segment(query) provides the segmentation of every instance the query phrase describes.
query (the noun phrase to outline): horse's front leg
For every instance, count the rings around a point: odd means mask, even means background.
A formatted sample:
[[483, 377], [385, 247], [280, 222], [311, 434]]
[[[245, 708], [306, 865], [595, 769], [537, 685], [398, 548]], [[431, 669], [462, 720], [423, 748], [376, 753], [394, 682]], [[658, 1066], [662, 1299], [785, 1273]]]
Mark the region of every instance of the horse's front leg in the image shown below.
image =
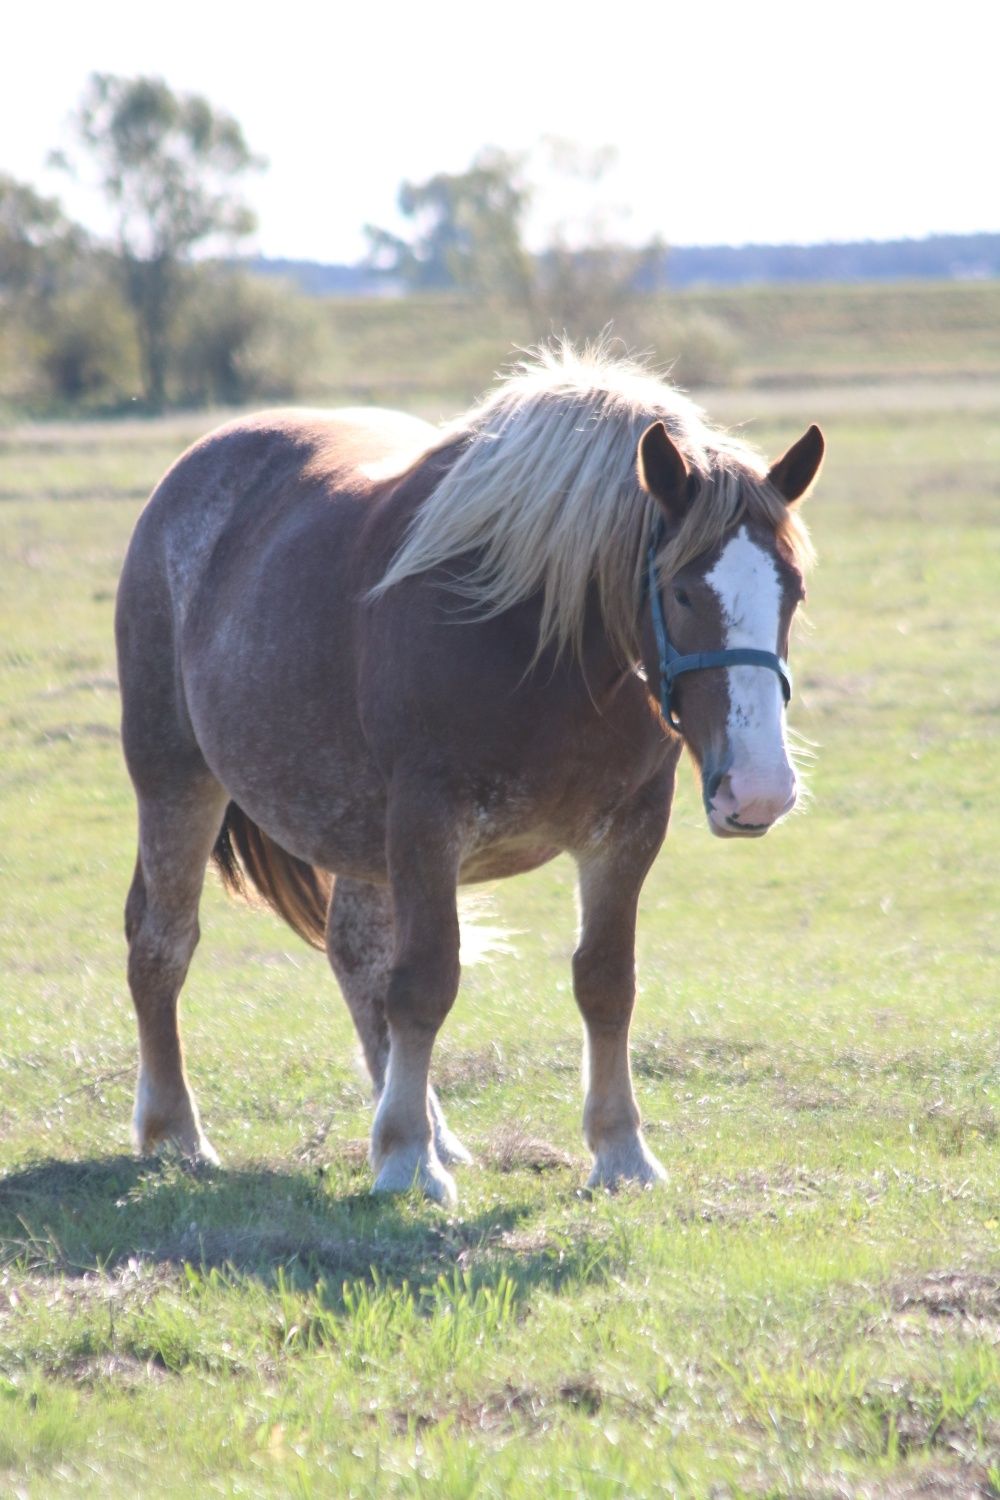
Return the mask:
[[423, 782], [395, 783], [388, 808], [387, 850], [394, 922], [394, 948], [384, 999], [389, 1049], [384, 1085], [373, 1122], [370, 1153], [376, 1192], [399, 1192], [418, 1185], [428, 1197], [443, 1204], [456, 1201], [455, 1183], [437, 1155], [428, 1086], [429, 1067], [435, 1038], [454, 1001], [459, 984], [459, 931], [456, 891], [460, 852], [459, 834], [449, 807]]
[[574, 991], [586, 1028], [586, 1090], [583, 1132], [595, 1159], [588, 1186], [613, 1187], [626, 1180], [648, 1185], [666, 1179], [665, 1171], [646, 1145], [640, 1127], [640, 1115], [632, 1087], [629, 1057], [629, 1029], [635, 998], [635, 930], [638, 898], [642, 883], [665, 834], [673, 782], [658, 778], [654, 788], [647, 788], [591, 849], [577, 853], [581, 910], [581, 936], [573, 960]]

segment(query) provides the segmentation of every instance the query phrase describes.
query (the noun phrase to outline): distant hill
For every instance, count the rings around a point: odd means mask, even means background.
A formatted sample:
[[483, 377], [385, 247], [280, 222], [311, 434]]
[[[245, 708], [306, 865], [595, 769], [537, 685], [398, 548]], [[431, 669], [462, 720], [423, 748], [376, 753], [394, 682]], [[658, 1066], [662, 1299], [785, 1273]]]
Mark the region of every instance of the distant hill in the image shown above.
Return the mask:
[[[842, 283], [908, 280], [986, 280], [1000, 277], [1000, 234], [982, 233], [969, 235], [937, 235], [919, 239], [798, 245], [682, 246], [667, 248], [658, 262], [647, 269], [642, 289], [651, 291], [680, 288], [809, 282]], [[246, 268], [255, 274], [282, 277], [312, 296], [366, 297], [398, 293], [400, 288], [361, 266], [258, 257], [245, 262]]]

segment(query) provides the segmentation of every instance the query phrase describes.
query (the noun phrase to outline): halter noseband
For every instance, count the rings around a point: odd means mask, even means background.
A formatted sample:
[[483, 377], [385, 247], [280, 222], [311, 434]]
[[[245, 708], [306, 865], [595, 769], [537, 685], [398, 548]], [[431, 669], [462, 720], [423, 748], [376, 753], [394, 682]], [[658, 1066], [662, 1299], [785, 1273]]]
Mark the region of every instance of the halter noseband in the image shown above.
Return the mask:
[[661, 595], [656, 576], [656, 556], [663, 539], [664, 523], [661, 517], [653, 527], [648, 545], [646, 588], [649, 598], [659, 660], [659, 698], [662, 715], [675, 732], [681, 733], [681, 723], [674, 712], [672, 703], [674, 684], [677, 677], [691, 671], [740, 665], [762, 666], [775, 672], [779, 679], [785, 704], [789, 702], [792, 692], [792, 679], [786, 662], [775, 653], [756, 648], [740, 647], [682, 655], [674, 647], [668, 637]]

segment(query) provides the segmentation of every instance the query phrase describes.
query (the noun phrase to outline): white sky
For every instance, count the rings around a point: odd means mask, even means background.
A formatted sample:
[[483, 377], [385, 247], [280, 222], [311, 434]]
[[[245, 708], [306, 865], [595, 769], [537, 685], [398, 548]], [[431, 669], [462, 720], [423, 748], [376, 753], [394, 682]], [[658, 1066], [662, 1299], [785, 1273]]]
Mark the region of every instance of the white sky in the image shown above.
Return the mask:
[[[997, 67], [1000, 19], [993, 4], [954, 0], [942, 6], [884, 0], [787, 3], [783, 0], [612, 0], [600, 7], [583, 0], [496, 0], [489, 6], [445, 0], [333, 0], [253, 6], [225, 0], [170, 0], [154, 6], [116, 0], [13, 0], [4, 10], [0, 84], [0, 168], [60, 195], [75, 215], [99, 227], [96, 204], [45, 169], [47, 151], [65, 141], [65, 120], [91, 71], [161, 74], [175, 90], [199, 92], [237, 116], [253, 149], [269, 158], [269, 170], [246, 187], [260, 221], [255, 247], [270, 255], [350, 261], [362, 254], [364, 222], [394, 227], [398, 182], [464, 168], [483, 144], [528, 151], [546, 134], [618, 149], [618, 168], [603, 182], [594, 211], [628, 209], [618, 221], [634, 241], [658, 233], [668, 244], [770, 242], [892, 237], [999, 229]], [[536, 231], [577, 211], [580, 204], [550, 189], [540, 200]]]

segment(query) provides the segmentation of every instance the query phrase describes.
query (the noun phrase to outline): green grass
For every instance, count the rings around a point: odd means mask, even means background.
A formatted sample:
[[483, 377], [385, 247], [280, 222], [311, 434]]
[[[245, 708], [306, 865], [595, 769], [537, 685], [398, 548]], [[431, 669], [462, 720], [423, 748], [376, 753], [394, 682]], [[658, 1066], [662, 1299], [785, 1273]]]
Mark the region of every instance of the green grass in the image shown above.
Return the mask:
[[[348, 1018], [324, 963], [268, 915], [229, 906], [211, 881], [183, 1012], [189, 1064], [223, 1169], [192, 1177], [176, 1161], [138, 1162], [126, 1154], [135, 1033], [124, 983], [121, 909], [134, 855], [134, 812], [117, 745], [111, 618], [114, 583], [140, 497], [198, 426], [197, 420], [9, 432], [0, 449], [0, 921], [0, 1488], [16, 1493], [487, 1496], [1000, 1494], [1000, 1046], [997, 1039], [997, 495], [1000, 490], [1000, 387], [953, 384], [920, 411], [895, 387], [808, 411], [828, 429], [830, 464], [809, 516], [822, 559], [793, 652], [795, 728], [817, 745], [810, 808], [760, 844], [726, 845], [708, 837], [693, 777], [685, 771], [671, 836], [643, 894], [634, 1071], [652, 1145], [672, 1174], [663, 1194], [588, 1195], [579, 1123], [579, 1030], [568, 979], [575, 915], [567, 862], [494, 888], [492, 921], [512, 930], [514, 951], [470, 969], [437, 1051], [436, 1075], [451, 1119], [483, 1164], [460, 1175], [460, 1207], [448, 1216], [417, 1200], [372, 1202], [363, 1146], [369, 1115]], [[776, 452], [803, 426], [801, 392], [720, 396], [728, 420], [765, 411], [755, 437]]]
[[[1000, 284], [993, 282], [870, 285], [788, 286], [694, 290], [649, 298], [619, 313], [614, 328], [629, 347], [651, 352], [658, 361], [675, 365], [675, 378], [684, 383], [699, 381], [705, 340], [722, 346], [710, 363], [720, 360], [732, 379], [762, 387], [912, 379], [995, 377], [1000, 367]], [[327, 299], [317, 304], [319, 357], [313, 379], [317, 392], [344, 400], [367, 400], [421, 407], [434, 416], [449, 415], [464, 405], [470, 393], [489, 384], [497, 367], [510, 359], [512, 346], [527, 347], [552, 330], [525, 316], [456, 299], [415, 297], [402, 300]]]
[[[828, 410], [831, 390], [870, 407], [869, 386], [896, 383], [890, 398], [910, 409], [934, 409], [935, 401], [991, 402], [976, 386], [995, 381], [1000, 373], [1000, 282], [798, 285], [695, 289], [646, 297], [618, 307], [611, 330], [626, 348], [647, 353], [682, 385], [723, 384], [754, 388], [754, 397], [733, 412], [738, 420], [749, 410], [788, 412], [788, 394], [822, 387], [824, 411]], [[401, 298], [318, 298], [309, 300], [310, 347], [301, 354], [298, 391], [302, 403], [393, 405], [439, 420], [455, 414], [522, 350], [564, 330], [543, 315], [446, 295]], [[82, 473], [75, 450], [81, 447], [92, 464], [90, 494], [118, 493], [136, 481], [126, 432], [143, 433], [143, 425], [122, 417], [137, 393], [119, 384], [112, 390], [90, 392], [82, 408], [85, 415], [108, 403], [118, 412], [115, 443], [109, 449], [64, 423], [54, 426], [63, 469], [54, 468], [52, 493], [67, 497], [79, 492]], [[66, 416], [67, 408], [30, 379], [30, 357], [8, 340], [0, 318], [0, 411]], [[25, 455], [1, 442], [5, 468], [0, 497], [17, 493]], [[592, 332], [605, 323], [607, 308], [581, 312], [582, 326]], [[34, 430], [27, 443], [47, 449], [55, 467], [52, 438]], [[156, 429], [161, 433], [190, 429], [190, 419], [180, 416]], [[165, 445], [156, 471], [175, 454]]]

